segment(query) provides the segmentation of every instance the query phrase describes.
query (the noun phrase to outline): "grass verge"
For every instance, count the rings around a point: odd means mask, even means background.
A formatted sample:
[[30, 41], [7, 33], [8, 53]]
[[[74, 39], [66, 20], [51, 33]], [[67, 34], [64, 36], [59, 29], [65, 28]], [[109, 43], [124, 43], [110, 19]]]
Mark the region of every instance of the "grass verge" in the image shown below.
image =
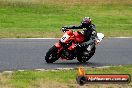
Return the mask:
[[[0, 78], [0, 87], [3, 88], [88, 88], [86, 87], [93, 88], [131, 88], [132, 86], [132, 82], [128, 84], [96, 84], [89, 84], [82, 86], [80, 86], [77, 84], [75, 79], [77, 75], [77, 71], [75, 70], [63, 70], [59, 71], [59, 70], [57, 71], [23, 71], [25, 72], [16, 71], [12, 73], [1, 73]], [[132, 65], [127, 65], [129, 66], [118, 66], [107, 68], [88, 68], [86, 71], [87, 74], [130, 74], [132, 77]]]
[[98, 0], [57, 0], [59, 1], [53, 0], [0, 0], [0, 38], [22, 38], [43, 37], [60, 37], [61, 35], [60, 28], [65, 25], [79, 25], [83, 17], [88, 16], [89, 16], [93, 19], [93, 23], [96, 24], [98, 33], [99, 32], [103, 32], [107, 37], [124, 36], [132, 36], [132, 29], [131, 31], [132, 25], [132, 0]]

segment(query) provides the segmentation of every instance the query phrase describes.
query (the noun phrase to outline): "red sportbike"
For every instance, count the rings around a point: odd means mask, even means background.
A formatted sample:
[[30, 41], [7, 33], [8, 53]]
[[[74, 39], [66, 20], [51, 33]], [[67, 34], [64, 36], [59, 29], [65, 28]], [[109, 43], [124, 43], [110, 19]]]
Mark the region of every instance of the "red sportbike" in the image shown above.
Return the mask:
[[77, 59], [79, 62], [84, 63], [90, 59], [94, 54], [96, 49], [96, 44], [100, 42], [102, 42], [100, 41], [104, 38], [104, 34], [100, 33], [97, 33], [97, 35], [98, 39], [96, 41], [95, 39], [94, 45], [90, 51], [89, 50], [90, 45], [82, 46], [80, 45], [84, 42], [85, 38], [83, 32], [79, 31], [74, 31], [69, 29], [69, 30], [66, 31], [61, 38], [58, 43], [57, 43], [49, 49], [47, 53], [46, 54], [45, 59], [47, 63], [52, 63], [59, 59], [59, 58], [63, 60], [70, 60]]

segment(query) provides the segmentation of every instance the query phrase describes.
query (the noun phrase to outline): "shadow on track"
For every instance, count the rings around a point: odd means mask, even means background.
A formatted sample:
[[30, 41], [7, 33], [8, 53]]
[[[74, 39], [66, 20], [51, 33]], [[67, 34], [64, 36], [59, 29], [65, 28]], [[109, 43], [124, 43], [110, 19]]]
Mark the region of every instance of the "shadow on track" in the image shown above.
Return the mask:
[[[50, 63], [51, 64], [46, 63], [46, 65], [51, 67], [55, 68], [55, 67], [58, 68], [75, 68], [80, 66], [87, 67], [97, 67], [109, 65], [110, 64], [104, 63], [91, 62], [81, 63], [77, 62], [73, 61], [75, 62], [62, 62]], [[53, 66], [54, 66], [54, 67], [53, 67]]]

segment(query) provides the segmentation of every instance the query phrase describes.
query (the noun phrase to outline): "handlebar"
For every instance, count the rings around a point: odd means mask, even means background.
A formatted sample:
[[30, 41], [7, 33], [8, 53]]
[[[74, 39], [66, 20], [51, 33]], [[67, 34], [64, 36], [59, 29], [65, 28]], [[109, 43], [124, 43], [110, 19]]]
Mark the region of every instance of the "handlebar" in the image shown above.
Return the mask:
[[64, 32], [68, 31], [69, 30], [65, 28], [61, 28], [61, 31]]

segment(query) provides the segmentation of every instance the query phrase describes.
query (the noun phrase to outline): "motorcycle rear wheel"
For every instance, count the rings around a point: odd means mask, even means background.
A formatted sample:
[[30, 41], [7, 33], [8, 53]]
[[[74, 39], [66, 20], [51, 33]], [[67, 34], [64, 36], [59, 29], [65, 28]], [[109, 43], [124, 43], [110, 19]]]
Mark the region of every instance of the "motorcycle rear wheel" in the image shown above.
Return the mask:
[[92, 52], [88, 54], [90, 55], [86, 57], [84, 55], [84, 57], [81, 55], [78, 56], [77, 59], [80, 63], [85, 63], [94, 55], [96, 48], [95, 46], [91, 51]]
[[56, 46], [52, 46], [46, 54], [45, 59], [46, 62], [48, 63], [52, 63], [59, 59], [59, 57], [57, 55], [58, 48]]

